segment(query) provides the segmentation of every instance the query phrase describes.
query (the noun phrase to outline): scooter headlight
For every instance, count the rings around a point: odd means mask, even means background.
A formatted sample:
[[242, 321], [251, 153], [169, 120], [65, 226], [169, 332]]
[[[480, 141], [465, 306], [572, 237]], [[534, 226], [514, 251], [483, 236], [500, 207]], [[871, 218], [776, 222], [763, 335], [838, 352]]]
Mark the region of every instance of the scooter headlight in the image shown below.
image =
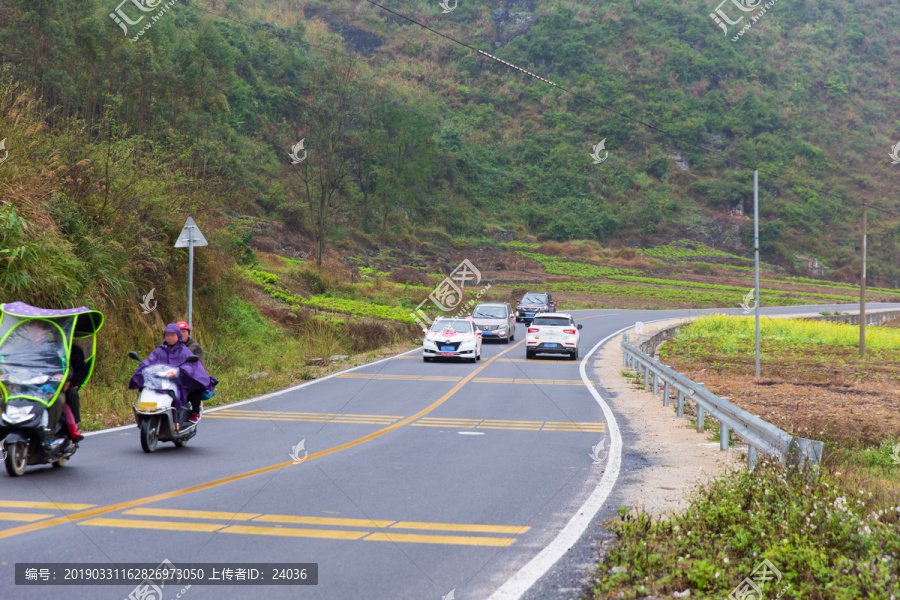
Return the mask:
[[5, 411], [2, 415], [2, 420], [3, 420], [11, 424], [16, 424], [29, 421], [35, 417], [32, 411], [33, 406], [14, 406], [8, 405]]

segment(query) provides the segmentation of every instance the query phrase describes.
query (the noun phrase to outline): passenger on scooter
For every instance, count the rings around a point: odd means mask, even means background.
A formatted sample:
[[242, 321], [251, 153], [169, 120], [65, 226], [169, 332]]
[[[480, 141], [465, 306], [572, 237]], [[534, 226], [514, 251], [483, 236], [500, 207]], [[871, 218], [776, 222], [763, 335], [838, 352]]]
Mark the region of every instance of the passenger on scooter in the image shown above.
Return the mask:
[[90, 366], [86, 363], [83, 350], [77, 344], [73, 343], [69, 359], [69, 377], [62, 390], [65, 394], [65, 400], [68, 411], [64, 408], [64, 414], [71, 437], [76, 443], [84, 438], [79, 432], [77, 425], [80, 421], [80, 402], [79, 389], [90, 374]]
[[191, 332], [190, 325], [185, 322], [178, 322], [177, 325], [180, 329], [182, 333], [182, 338], [186, 346], [200, 359], [200, 363], [205, 366], [205, 356], [202, 348], [197, 341], [191, 337]]
[[143, 377], [142, 372], [145, 366], [162, 364], [180, 367], [182, 371], [181, 381], [183, 392], [187, 394], [187, 400], [192, 404], [192, 413], [189, 419], [191, 423], [197, 423], [200, 418], [200, 403], [205, 393], [212, 394], [217, 381], [207, 373], [203, 365], [199, 362], [191, 363], [183, 362], [193, 354], [183, 342], [181, 331], [176, 323], [169, 323], [164, 330], [164, 343], [157, 347], [147, 358], [139, 364], [129, 384], [129, 389], [138, 389], [143, 387]]

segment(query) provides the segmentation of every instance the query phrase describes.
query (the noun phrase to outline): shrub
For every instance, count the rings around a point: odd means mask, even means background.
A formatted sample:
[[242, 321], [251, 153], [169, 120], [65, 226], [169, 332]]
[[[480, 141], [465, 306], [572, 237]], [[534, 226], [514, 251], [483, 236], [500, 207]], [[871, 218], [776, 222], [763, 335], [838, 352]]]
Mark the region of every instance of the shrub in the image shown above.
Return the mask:
[[403, 284], [428, 286], [430, 282], [425, 274], [421, 270], [407, 267], [403, 267], [391, 273], [389, 279], [394, 282]]

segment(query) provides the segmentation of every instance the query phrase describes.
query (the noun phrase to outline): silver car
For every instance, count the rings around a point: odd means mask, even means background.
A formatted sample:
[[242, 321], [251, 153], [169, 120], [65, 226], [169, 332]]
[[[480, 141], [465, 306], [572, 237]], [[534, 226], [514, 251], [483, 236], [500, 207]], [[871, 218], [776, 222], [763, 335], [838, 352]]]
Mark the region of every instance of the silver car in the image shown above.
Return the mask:
[[482, 331], [484, 341], [496, 339], [506, 343], [515, 339], [516, 315], [509, 303], [480, 303], [474, 309], [472, 315], [477, 328]]

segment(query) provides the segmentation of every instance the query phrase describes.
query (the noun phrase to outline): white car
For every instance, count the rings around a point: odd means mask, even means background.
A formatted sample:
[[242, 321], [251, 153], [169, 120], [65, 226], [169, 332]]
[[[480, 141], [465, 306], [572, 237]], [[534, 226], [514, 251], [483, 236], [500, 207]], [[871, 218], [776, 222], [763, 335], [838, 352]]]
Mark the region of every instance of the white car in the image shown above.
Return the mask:
[[534, 316], [532, 323], [527, 327], [526, 342], [526, 359], [532, 359], [538, 353], [568, 354], [570, 359], [578, 360], [581, 324], [576, 324], [569, 313], [542, 313]]
[[428, 362], [436, 358], [461, 358], [473, 362], [481, 359], [482, 345], [482, 333], [476, 328], [473, 318], [469, 316], [464, 318], [436, 318], [429, 329], [425, 331], [425, 337], [423, 343], [423, 361]]

